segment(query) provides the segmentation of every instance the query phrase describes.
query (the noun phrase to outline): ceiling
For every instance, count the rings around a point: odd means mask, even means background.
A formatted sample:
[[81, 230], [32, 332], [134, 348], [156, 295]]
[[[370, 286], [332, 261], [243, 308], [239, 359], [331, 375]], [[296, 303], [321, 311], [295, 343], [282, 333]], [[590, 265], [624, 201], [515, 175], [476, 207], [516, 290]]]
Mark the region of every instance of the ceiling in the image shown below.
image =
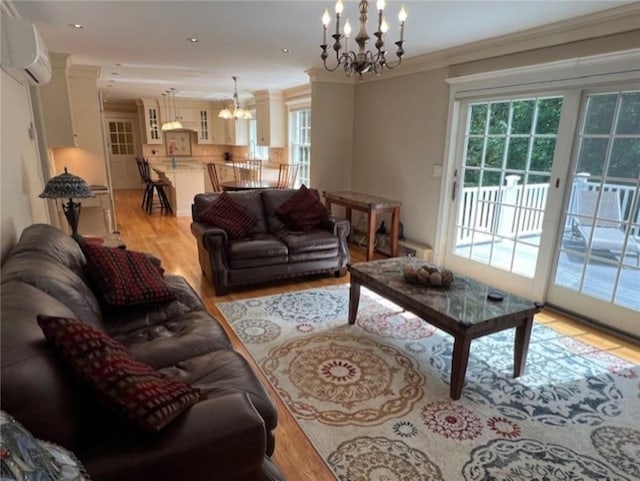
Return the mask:
[[[322, 67], [319, 45], [322, 39], [321, 17], [326, 7], [333, 18], [333, 1], [298, 0], [293, 1], [53, 1], [12, 0], [19, 16], [34, 22], [49, 51], [72, 54], [72, 64], [100, 66], [98, 86], [110, 100], [158, 96], [172, 87], [176, 89], [176, 97], [216, 100], [229, 99], [233, 92], [232, 74], [238, 76], [238, 90], [241, 98], [246, 98], [254, 91], [264, 89], [281, 89], [308, 83], [307, 68]], [[423, 1], [407, 0], [403, 3], [408, 14], [405, 30], [405, 59], [581, 16], [633, 2], [623, 1], [540, 1]], [[395, 43], [398, 35], [397, 15], [402, 3], [388, 0], [385, 12], [390, 29], [387, 34], [388, 58], [395, 58]], [[355, 34], [357, 21], [357, 1], [345, 0], [344, 18], [349, 18]], [[370, 36], [375, 28], [370, 17], [368, 29]], [[73, 29], [69, 24], [80, 24], [85, 28]], [[335, 17], [328, 28], [335, 29]], [[280, 52], [284, 47], [291, 50], [287, 54]], [[375, 10], [375, 0], [369, 6]], [[187, 40], [197, 38], [197, 44]]]

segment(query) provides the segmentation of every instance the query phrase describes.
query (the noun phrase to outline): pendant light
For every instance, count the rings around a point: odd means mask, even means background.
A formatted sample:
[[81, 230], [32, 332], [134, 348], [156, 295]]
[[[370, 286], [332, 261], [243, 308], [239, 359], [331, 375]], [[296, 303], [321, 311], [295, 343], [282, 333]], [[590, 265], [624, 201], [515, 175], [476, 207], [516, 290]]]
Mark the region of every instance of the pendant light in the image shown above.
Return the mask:
[[253, 116], [249, 110], [246, 110], [240, 107], [239, 104], [237, 89], [237, 76], [232, 76], [234, 83], [233, 110], [226, 108], [220, 111], [218, 117], [225, 119], [253, 119]]

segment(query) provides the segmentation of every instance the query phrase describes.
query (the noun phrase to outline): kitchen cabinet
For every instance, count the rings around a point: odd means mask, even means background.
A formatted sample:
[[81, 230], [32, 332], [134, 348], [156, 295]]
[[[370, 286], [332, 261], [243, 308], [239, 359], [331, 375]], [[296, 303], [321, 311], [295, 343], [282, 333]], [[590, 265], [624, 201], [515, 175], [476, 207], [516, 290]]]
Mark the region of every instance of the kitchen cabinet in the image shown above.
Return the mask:
[[225, 141], [226, 145], [244, 146], [248, 145], [248, 133], [249, 129], [248, 120], [244, 119], [231, 119], [227, 120], [223, 119], [225, 123], [226, 130]]
[[213, 139], [213, 135], [212, 114], [211, 110], [204, 108], [200, 108], [196, 110], [198, 115], [197, 142], [200, 144], [210, 144], [214, 143]]
[[140, 129], [143, 133], [143, 143], [148, 144], [162, 144], [160, 108], [156, 99], [141, 99], [137, 101], [140, 121]]
[[52, 70], [51, 80], [38, 88], [42, 111], [48, 147], [78, 147], [72, 112], [68, 80], [68, 71], [70, 63], [70, 54], [51, 53], [50, 58]]
[[286, 147], [285, 106], [282, 91], [266, 90], [255, 92], [256, 110], [256, 121], [257, 145], [261, 146], [276, 147]]

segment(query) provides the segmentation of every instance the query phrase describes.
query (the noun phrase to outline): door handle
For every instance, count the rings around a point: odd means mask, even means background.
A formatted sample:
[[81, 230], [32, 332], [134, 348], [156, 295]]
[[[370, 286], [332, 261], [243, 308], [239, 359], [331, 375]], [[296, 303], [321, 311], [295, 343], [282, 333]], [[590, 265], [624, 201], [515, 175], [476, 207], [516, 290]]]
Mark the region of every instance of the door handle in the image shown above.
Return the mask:
[[457, 185], [457, 181], [454, 181], [453, 184], [452, 190], [452, 194], [451, 198], [452, 202], [455, 202], [456, 193]]

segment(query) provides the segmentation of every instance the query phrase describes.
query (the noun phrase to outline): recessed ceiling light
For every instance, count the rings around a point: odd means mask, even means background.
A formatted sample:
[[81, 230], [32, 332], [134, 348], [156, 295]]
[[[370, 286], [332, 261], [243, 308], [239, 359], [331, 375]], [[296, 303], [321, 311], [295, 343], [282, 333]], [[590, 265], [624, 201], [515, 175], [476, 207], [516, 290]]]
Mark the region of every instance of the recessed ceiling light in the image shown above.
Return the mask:
[[82, 29], [85, 27], [82, 24], [74, 23], [70, 24], [68, 26], [73, 28], [76, 29]]
[[111, 71], [110, 75], [116, 76], [120, 74], [116, 72], [112, 72]]
[[192, 43], [197, 43], [199, 40], [197, 38], [193, 37], [189, 38], [187, 40]]
[[290, 53], [290, 49], [288, 48], [285, 48], [281, 49], [281, 51], [283, 54], [287, 54]]

